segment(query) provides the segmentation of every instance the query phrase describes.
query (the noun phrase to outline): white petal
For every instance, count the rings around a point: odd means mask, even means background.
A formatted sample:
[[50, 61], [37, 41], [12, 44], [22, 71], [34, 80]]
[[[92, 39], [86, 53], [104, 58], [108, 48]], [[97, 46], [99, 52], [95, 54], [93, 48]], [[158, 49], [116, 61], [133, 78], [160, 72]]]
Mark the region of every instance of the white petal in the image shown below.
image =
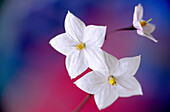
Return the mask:
[[138, 30], [136, 31], [142, 31], [143, 33], [143, 29], [139, 21], [137, 21], [137, 22], [132, 25]]
[[143, 27], [144, 32], [148, 33], [152, 33], [155, 29], [156, 26], [150, 23], [147, 24], [147, 25]]
[[117, 58], [109, 54], [104, 51], [103, 50], [105, 58], [108, 69], [110, 74], [112, 74], [116, 72], [118, 68], [120, 63], [119, 62]]
[[[135, 10], [133, 16], [133, 26], [138, 29], [141, 29], [141, 26], [139, 22], [142, 20], [143, 16], [143, 8], [140, 3], [139, 5], [138, 3], [138, 6], [135, 6]], [[139, 26], [140, 26], [140, 27], [139, 28]]]
[[134, 76], [139, 67], [141, 58], [141, 56], [137, 56], [133, 57], [123, 58], [118, 61], [120, 61], [120, 65], [116, 72], [112, 75], [115, 77], [119, 77], [130, 76]]
[[72, 78], [75, 78], [82, 73], [88, 68], [87, 63], [87, 61], [84, 54], [84, 50], [80, 51], [76, 50], [75, 51], [71, 53], [71, 54], [66, 57], [66, 67], [69, 74], [72, 80]]
[[89, 68], [90, 68], [95, 71], [108, 71], [108, 68], [106, 64], [103, 51], [99, 48], [92, 47], [90, 48], [86, 47], [85, 51], [86, 49], [86, 55], [88, 62]]
[[73, 14], [68, 11], [68, 12], [65, 19], [65, 27], [66, 33], [67, 33], [75, 40], [81, 42], [81, 40], [83, 37], [83, 33], [85, 28], [85, 24], [79, 19], [73, 15]]
[[137, 19], [140, 20], [143, 18], [143, 8], [141, 4], [138, 4], [137, 9]]
[[142, 35], [150, 39], [155, 42], [158, 42], [158, 40], [157, 40], [149, 33], [144, 33], [144, 35]]
[[111, 85], [108, 83], [99, 91], [99, 92], [94, 95], [95, 100], [96, 104], [99, 109], [100, 110], [105, 108], [111, 105], [118, 97], [118, 89], [117, 89], [115, 85], [115, 87]]
[[50, 40], [50, 42], [49, 42], [53, 48], [57, 50], [59, 52], [65, 55], [67, 55], [71, 53], [72, 51], [76, 49], [76, 44], [78, 43], [74, 42], [74, 40], [72, 38], [65, 33], [58, 35]]
[[83, 77], [79, 79], [75, 82], [74, 82], [77, 86], [78, 87], [82, 90], [90, 94], [94, 94], [100, 90], [102, 88], [103, 88], [107, 80], [107, 77], [101, 73], [99, 72], [93, 71], [91, 72], [90, 72], [83, 76]]
[[122, 77], [116, 80], [117, 81], [117, 85], [120, 98], [121, 97], [129, 97], [135, 95], [143, 95], [143, 93], [141, 87], [141, 86], [137, 80], [132, 76], [133, 77]]
[[135, 6], [135, 8], [133, 16], [133, 25], [136, 29], [137, 27], [137, 22], [141, 21], [141, 20], [143, 17], [143, 8], [140, 3], [139, 5], [138, 3], [138, 6]]
[[133, 16], [133, 25], [135, 28], [135, 24], [139, 21], [137, 18], [137, 6], [135, 6], [135, 8]]
[[142, 37], [144, 34], [143, 30], [137, 30], [137, 34], [141, 35]]
[[93, 46], [102, 47], [103, 43], [104, 43], [104, 39], [106, 34], [106, 26], [100, 26], [90, 25], [86, 27], [84, 32], [84, 36], [83, 40], [84, 38], [83, 42], [86, 43], [87, 46], [92, 46], [95, 47]]

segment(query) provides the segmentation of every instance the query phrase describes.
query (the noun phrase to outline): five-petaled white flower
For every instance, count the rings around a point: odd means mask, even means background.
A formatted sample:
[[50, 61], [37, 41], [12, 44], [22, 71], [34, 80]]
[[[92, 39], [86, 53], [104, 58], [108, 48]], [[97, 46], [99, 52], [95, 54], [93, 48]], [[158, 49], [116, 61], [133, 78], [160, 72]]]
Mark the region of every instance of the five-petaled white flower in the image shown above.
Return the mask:
[[94, 94], [94, 96], [96, 104], [100, 110], [105, 108], [112, 104], [119, 96], [122, 97], [127, 97], [135, 95], [143, 95], [140, 84], [138, 82], [135, 78], [134, 76], [139, 66], [140, 62], [140, 56], [125, 58], [118, 60], [114, 57], [111, 55], [104, 52], [104, 53], [106, 59], [106, 63], [108, 67], [109, 70], [104, 72], [94, 71], [88, 73], [84, 76], [76, 81], [75, 83], [77, 86], [78, 87], [84, 91], [90, 94]]
[[88, 67], [94, 70], [107, 70], [107, 66], [105, 63], [104, 55], [102, 50], [101, 49], [102, 46], [104, 42], [104, 39], [106, 31], [106, 26], [100, 26], [90, 25], [86, 26], [83, 22], [68, 11], [68, 12], [65, 19], [65, 29], [66, 33], [63, 33], [57, 36], [50, 40], [50, 43], [52, 47], [61, 53], [65, 55], [66, 55], [66, 67], [71, 78], [75, 78], [87, 69]]
[[133, 26], [137, 29], [137, 33], [140, 35], [144, 36], [154, 41], [154, 42], [158, 42], [159, 41], [155, 39], [151, 34], [155, 29], [155, 25], [148, 23], [149, 22], [153, 19], [148, 19], [150, 20], [146, 21], [142, 19], [143, 17], [143, 8], [140, 3], [139, 5], [138, 3], [138, 6], [135, 6], [135, 9], [133, 17]]

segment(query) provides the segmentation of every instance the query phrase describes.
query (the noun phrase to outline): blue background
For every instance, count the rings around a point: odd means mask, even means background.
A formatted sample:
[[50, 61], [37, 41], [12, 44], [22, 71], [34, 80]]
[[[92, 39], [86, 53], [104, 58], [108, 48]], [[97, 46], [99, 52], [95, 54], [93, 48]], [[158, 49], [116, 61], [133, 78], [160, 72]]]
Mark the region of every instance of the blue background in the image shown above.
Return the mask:
[[[54, 50], [49, 44], [49, 40], [61, 33], [65, 32], [64, 27], [64, 20], [68, 10], [83, 21], [88, 25], [92, 24], [97, 25], [107, 25], [107, 31], [111, 31], [120, 28], [131, 26], [133, 17], [134, 7], [140, 3], [144, 6], [144, 19], [147, 20], [151, 18], [154, 19], [150, 22], [156, 25], [156, 29], [152, 34], [159, 42], [155, 43], [144, 37], [137, 35], [136, 31], [131, 31], [119, 32], [109, 35], [102, 48], [102, 49], [115, 56], [119, 59], [125, 57], [136, 56], [141, 54], [142, 58], [140, 68], [135, 76], [138, 80], [141, 83], [144, 95], [142, 96], [135, 96], [127, 98], [120, 98], [109, 107], [101, 111], [104, 112], [154, 112], [166, 112], [170, 111], [170, 44], [170, 2], [167, 0], [1, 0], [0, 5], [0, 96], [1, 112], [67, 112], [71, 111], [85, 98], [87, 94], [76, 87], [73, 83], [76, 80], [70, 80], [65, 67], [65, 56]], [[92, 97], [82, 110], [82, 112], [97, 112], [98, 110], [93, 98]]]

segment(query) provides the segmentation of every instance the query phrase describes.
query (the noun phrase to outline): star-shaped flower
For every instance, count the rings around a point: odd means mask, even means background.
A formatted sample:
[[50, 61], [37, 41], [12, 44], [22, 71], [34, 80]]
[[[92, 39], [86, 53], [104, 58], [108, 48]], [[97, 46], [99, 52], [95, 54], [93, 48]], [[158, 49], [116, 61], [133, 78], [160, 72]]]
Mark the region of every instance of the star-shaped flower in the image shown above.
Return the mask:
[[140, 35], [144, 36], [154, 41], [154, 42], [158, 42], [159, 41], [155, 39], [151, 34], [155, 29], [155, 25], [148, 23], [153, 19], [148, 19], [150, 20], [146, 21], [142, 19], [143, 17], [143, 8], [140, 3], [139, 5], [138, 3], [138, 6], [135, 6], [135, 9], [133, 17], [133, 26], [137, 29], [137, 33]]
[[94, 94], [94, 96], [96, 104], [100, 110], [105, 108], [112, 104], [118, 97], [127, 97], [135, 95], [143, 95], [140, 84], [138, 82], [135, 78], [134, 76], [139, 66], [140, 62], [140, 56], [133, 57], [127, 58], [123, 58], [119, 60], [118, 60], [110, 54], [104, 53], [109, 71], [102, 72], [97, 71], [93, 71], [88, 73], [84, 76], [76, 81], [75, 84], [82, 90], [90, 94]]
[[68, 11], [68, 12], [65, 19], [65, 29], [66, 33], [61, 33], [63, 34], [58, 35], [52, 39], [50, 41], [51, 46], [58, 51], [63, 54], [66, 55], [66, 67], [71, 78], [75, 78], [87, 69], [88, 67], [94, 70], [107, 70], [107, 66], [105, 63], [104, 55], [102, 50], [101, 49], [102, 46], [104, 42], [104, 39], [106, 30], [106, 26], [98, 26], [92, 25], [86, 26], [83, 22]]

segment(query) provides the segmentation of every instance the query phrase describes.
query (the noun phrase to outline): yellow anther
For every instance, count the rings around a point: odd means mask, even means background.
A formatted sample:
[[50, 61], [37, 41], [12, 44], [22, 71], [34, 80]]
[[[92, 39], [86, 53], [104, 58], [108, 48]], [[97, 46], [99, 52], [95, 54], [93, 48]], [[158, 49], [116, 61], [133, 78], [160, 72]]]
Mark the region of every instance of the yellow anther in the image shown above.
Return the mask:
[[117, 86], [115, 79], [113, 76], [109, 76], [109, 81], [111, 85], [113, 85]]
[[146, 26], [148, 22], [149, 22], [153, 19], [152, 18], [147, 21], [141, 21], [140, 23], [142, 27]]
[[77, 50], [81, 50], [86, 46], [84, 45], [86, 44], [82, 43], [76, 46]]
[[141, 21], [140, 23], [142, 27], [146, 26], [147, 24], [147, 22], [145, 21]]

